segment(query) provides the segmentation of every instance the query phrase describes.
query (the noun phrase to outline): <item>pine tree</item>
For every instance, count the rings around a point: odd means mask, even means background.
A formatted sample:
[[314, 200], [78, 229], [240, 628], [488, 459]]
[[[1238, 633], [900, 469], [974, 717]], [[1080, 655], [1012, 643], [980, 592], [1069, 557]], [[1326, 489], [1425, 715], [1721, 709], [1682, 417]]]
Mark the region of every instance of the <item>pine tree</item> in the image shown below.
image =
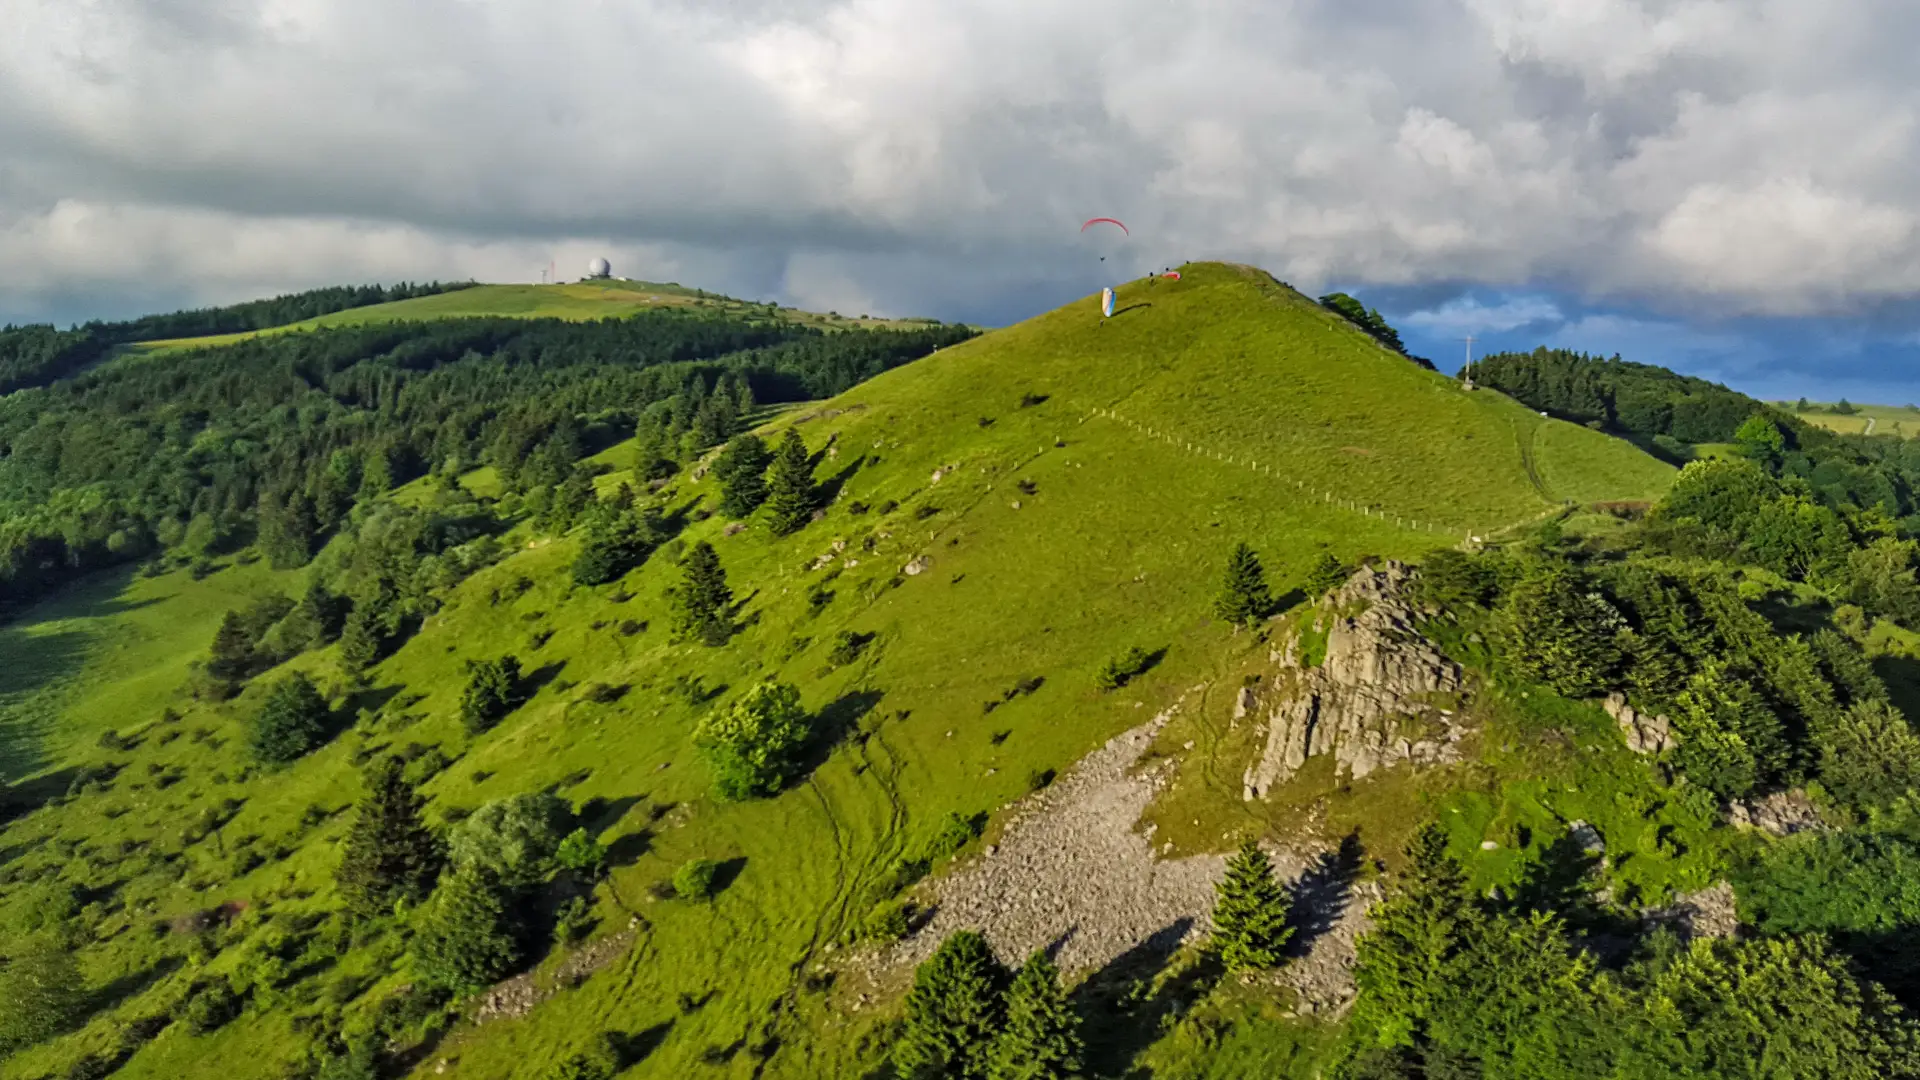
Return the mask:
[[270, 497], [261, 499], [257, 516], [259, 546], [274, 569], [292, 569], [304, 565], [311, 559], [314, 537], [317, 527], [311, 502], [302, 495], [297, 494], [284, 501]]
[[1005, 1013], [1002, 997], [1009, 976], [978, 932], [961, 929], [944, 940], [934, 954], [916, 970], [914, 984], [907, 997], [904, 1029], [893, 1051], [894, 1062], [905, 1080], [948, 1078], [955, 1080], [985, 1080], [991, 1062], [994, 1038], [1002, 1026]]
[[377, 617], [367, 605], [355, 604], [345, 618], [340, 637], [340, 659], [342, 667], [351, 675], [357, 678], [379, 660], [383, 644]]
[[716, 461], [714, 471], [722, 487], [721, 512], [730, 518], [739, 519], [749, 516], [766, 501], [768, 494], [766, 471], [772, 457], [763, 440], [753, 434], [744, 434], [734, 438]]
[[1359, 942], [1355, 978], [1360, 991], [1360, 1012], [1387, 1045], [1405, 1045], [1419, 1034], [1450, 979], [1457, 973], [1481, 918], [1461, 867], [1447, 854], [1445, 832], [1430, 822], [1417, 831], [1407, 845], [1408, 866], [1388, 899], [1373, 912], [1374, 928]]
[[522, 957], [521, 949], [502, 891], [482, 869], [462, 869], [447, 876], [435, 890], [429, 902], [421, 909], [411, 947], [415, 972], [424, 984], [465, 996], [483, 990], [513, 970]]
[[788, 535], [807, 525], [815, 508], [815, 492], [812, 475], [812, 465], [804, 442], [797, 430], [789, 428], [776, 451], [768, 476], [768, 495], [766, 503], [769, 513], [769, 527], [776, 536]]
[[572, 567], [573, 580], [580, 585], [600, 585], [617, 579], [641, 564], [660, 540], [662, 530], [657, 509], [649, 507], [645, 513], [623, 509], [614, 501], [597, 504], [589, 521], [580, 551]]
[[701, 541], [694, 545], [682, 562], [682, 582], [675, 595], [676, 613], [676, 634], [684, 640], [694, 640], [710, 646], [724, 645], [732, 633], [731, 612], [733, 598], [717, 554], [709, 542]]
[[367, 774], [368, 791], [356, 808], [356, 817], [346, 840], [336, 879], [351, 911], [363, 916], [374, 916], [392, 909], [396, 902], [418, 903], [430, 893], [445, 863], [444, 847], [423, 821], [421, 812], [425, 801], [406, 780], [404, 762], [392, 755], [379, 760]]
[[1332, 552], [1322, 552], [1310, 567], [1302, 586], [1309, 599], [1317, 599], [1344, 582], [1348, 575], [1347, 569]]
[[255, 658], [254, 642], [247, 629], [246, 620], [240, 612], [229, 610], [224, 617], [213, 641], [206, 671], [213, 678], [229, 685], [241, 683], [251, 675]]
[[468, 662], [468, 680], [463, 693], [460, 710], [462, 722], [470, 734], [477, 735], [491, 728], [517, 704], [519, 662], [513, 655], [507, 655], [497, 660]]
[[329, 712], [327, 703], [306, 674], [294, 672], [275, 683], [266, 702], [255, 716], [250, 731], [250, 746], [255, 757], [270, 764], [285, 764], [296, 760], [320, 744], [325, 738], [325, 722]]
[[1251, 547], [1243, 542], [1237, 544], [1231, 553], [1220, 593], [1216, 601], [1216, 613], [1224, 620], [1236, 626], [1250, 626], [1271, 612], [1273, 602], [1258, 557]]
[[1084, 1043], [1080, 1033], [1080, 1020], [1060, 986], [1058, 969], [1042, 949], [1031, 954], [1014, 979], [1005, 999], [1005, 1021], [994, 1047], [988, 1071], [989, 1080], [1067, 1080], [1080, 1074], [1083, 1063]]
[[592, 469], [576, 466], [554, 490], [553, 497], [542, 522], [542, 528], [555, 535], [567, 532], [576, 524], [580, 516], [594, 501], [595, 488]]
[[328, 643], [340, 635], [343, 612], [343, 603], [323, 585], [315, 582], [281, 624], [280, 644], [291, 654]]
[[1280, 962], [1282, 948], [1294, 931], [1288, 924], [1291, 903], [1284, 889], [1275, 879], [1268, 857], [1253, 839], [1247, 839], [1227, 865], [1224, 878], [1216, 884], [1217, 897], [1213, 915], [1213, 947], [1228, 970], [1234, 972], [1273, 967]]

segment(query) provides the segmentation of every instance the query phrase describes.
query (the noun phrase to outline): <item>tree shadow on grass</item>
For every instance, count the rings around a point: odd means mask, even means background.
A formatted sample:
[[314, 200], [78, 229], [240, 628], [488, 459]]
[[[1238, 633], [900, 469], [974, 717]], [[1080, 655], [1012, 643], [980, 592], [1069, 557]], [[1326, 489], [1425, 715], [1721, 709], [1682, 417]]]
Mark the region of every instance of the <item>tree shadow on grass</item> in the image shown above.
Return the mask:
[[89, 1009], [96, 1012], [115, 1008], [126, 1000], [143, 992], [181, 967], [186, 959], [180, 956], [166, 956], [149, 967], [123, 975], [95, 989], [89, 996]]
[[848, 733], [856, 729], [862, 719], [872, 712], [885, 695], [881, 690], [861, 689], [844, 694], [821, 710], [815, 718], [813, 733], [796, 772], [796, 776], [806, 776], [822, 765]]
[[613, 1032], [611, 1037], [622, 1068], [630, 1068], [645, 1060], [662, 1045], [674, 1026], [674, 1021], [669, 1019], [636, 1032], [627, 1033]]
[[647, 801], [645, 795], [630, 795], [609, 799], [596, 796], [582, 803], [576, 815], [578, 825], [585, 828], [592, 834], [597, 836], [620, 822], [632, 808]]
[[555, 680], [565, 668], [567, 662], [563, 660], [546, 664], [522, 676], [519, 680], [517, 688], [519, 698], [523, 702], [532, 698], [542, 689]]
[[607, 866], [615, 868], [631, 866], [650, 850], [655, 833], [650, 827], [642, 827], [634, 831], [623, 834], [606, 846]]
[[718, 862], [708, 897], [716, 897], [726, 891], [742, 874], [748, 862], [746, 856], [738, 856]]
[[1088, 1070], [1091, 1075], [1146, 1078], [1149, 1074], [1133, 1068], [1135, 1058], [1162, 1035], [1165, 1018], [1181, 1013], [1208, 991], [1222, 973], [1215, 960], [1205, 955], [1191, 957], [1176, 970], [1173, 965], [1181, 943], [1194, 926], [1194, 918], [1186, 917], [1174, 921], [1099, 969], [1071, 991], [1069, 998], [1083, 1018]]
[[867, 455], [862, 454], [816, 486], [816, 505], [825, 507], [836, 501], [846, 485], [868, 461]]

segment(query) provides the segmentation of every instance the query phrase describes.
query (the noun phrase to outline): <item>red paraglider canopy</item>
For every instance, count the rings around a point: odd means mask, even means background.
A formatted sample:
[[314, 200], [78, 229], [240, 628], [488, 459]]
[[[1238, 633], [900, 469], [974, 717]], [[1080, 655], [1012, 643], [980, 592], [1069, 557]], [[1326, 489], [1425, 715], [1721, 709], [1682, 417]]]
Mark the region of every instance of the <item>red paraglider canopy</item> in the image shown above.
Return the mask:
[[1170, 280], [1181, 280], [1181, 274], [1177, 271], [1168, 271], [1160, 275], [1163, 279]]
[[1124, 224], [1118, 220], [1110, 217], [1097, 217], [1087, 220], [1082, 226], [1081, 231], [1083, 232], [1092, 225], [1098, 223], [1110, 223], [1120, 228], [1126, 234], [1130, 236], [1130, 232]]

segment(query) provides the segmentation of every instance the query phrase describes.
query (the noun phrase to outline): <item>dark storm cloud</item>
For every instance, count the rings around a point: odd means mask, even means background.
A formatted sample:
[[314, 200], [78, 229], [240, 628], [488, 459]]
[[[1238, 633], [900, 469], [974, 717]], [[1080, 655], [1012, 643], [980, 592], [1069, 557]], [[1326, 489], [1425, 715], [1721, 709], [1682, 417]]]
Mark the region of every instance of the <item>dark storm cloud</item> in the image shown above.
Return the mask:
[[[0, 318], [64, 313], [90, 295], [97, 310], [229, 297], [342, 279], [456, 277], [527, 280], [552, 257], [568, 271], [603, 252], [621, 271], [806, 302], [1001, 321], [1098, 287], [1100, 275], [1213, 256], [1257, 262], [1303, 288], [1375, 287], [1401, 312], [1437, 312], [1476, 289], [1551, 289], [1567, 308], [1636, 309], [1649, 327], [1768, 317], [1870, 318], [1874, 334], [1911, 335], [1920, 288], [1920, 144], [1907, 48], [1920, 30], [1920, 10], [1903, 0], [1582, 0], [1211, 0], [1179, 5], [1156, 0], [756, 0], [580, 0], [14, 0], [0, 53]], [[1136, 240], [1102, 266], [1081, 245], [1077, 221], [1098, 212], [1127, 218]]]

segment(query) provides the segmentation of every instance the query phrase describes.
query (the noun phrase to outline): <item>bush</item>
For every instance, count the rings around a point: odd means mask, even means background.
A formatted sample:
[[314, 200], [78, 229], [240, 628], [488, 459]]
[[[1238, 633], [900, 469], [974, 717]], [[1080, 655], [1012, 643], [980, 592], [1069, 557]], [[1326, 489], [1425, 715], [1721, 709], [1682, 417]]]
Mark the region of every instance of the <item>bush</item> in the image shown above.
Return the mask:
[[197, 1036], [208, 1034], [219, 1029], [238, 1016], [243, 1005], [243, 999], [234, 991], [228, 979], [219, 978], [200, 988], [186, 1002], [182, 1011], [181, 1019], [189, 1033]]
[[963, 817], [957, 813], [949, 812], [943, 819], [940, 827], [928, 847], [928, 854], [935, 859], [953, 855], [978, 837], [979, 831], [974, 821]]
[[905, 937], [910, 927], [913, 905], [907, 901], [894, 899], [881, 902], [872, 909], [862, 922], [862, 937], [881, 943], [890, 943]]
[[1157, 658], [1152, 654], [1137, 646], [1133, 646], [1120, 656], [1108, 661], [1097, 676], [1096, 685], [1103, 693], [1121, 688], [1153, 666]]
[[799, 756], [810, 734], [809, 719], [800, 705], [798, 690], [789, 684], [767, 682], [754, 687], [730, 707], [714, 713], [701, 723], [696, 740], [707, 754], [721, 798], [736, 800], [776, 794], [799, 764]]
[[607, 853], [605, 847], [597, 842], [583, 826], [574, 830], [564, 838], [554, 852], [554, 861], [562, 868], [588, 881], [597, 880], [604, 875]]
[[719, 867], [719, 863], [709, 860], [696, 858], [681, 865], [674, 873], [672, 883], [675, 895], [682, 899], [693, 900], [703, 900], [711, 897]]
[[618, 1048], [611, 1037], [603, 1033], [596, 1037], [587, 1049], [574, 1053], [556, 1063], [545, 1075], [545, 1080], [611, 1080], [622, 1068], [622, 1060]]
[[450, 861], [456, 869], [475, 867], [484, 869], [494, 880], [507, 889], [524, 889], [545, 880], [554, 868], [557, 853], [572, 824], [572, 812], [567, 803], [549, 792], [535, 792], [489, 802], [449, 832], [448, 845]]
[[556, 944], [570, 945], [586, 937], [597, 921], [592, 907], [586, 898], [577, 896], [570, 899], [560, 907], [556, 914], [553, 935]]

